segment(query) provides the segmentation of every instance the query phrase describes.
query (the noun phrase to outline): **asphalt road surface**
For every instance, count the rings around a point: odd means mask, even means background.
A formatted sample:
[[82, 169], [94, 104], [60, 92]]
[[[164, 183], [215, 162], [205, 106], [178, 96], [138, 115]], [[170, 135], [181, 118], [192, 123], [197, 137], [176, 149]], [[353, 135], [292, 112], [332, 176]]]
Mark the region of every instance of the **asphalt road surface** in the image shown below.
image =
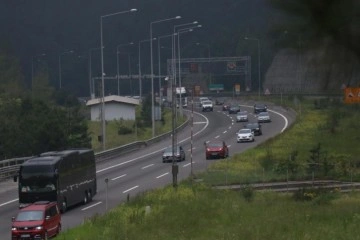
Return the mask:
[[[85, 219], [97, 214], [101, 214], [142, 192], [172, 184], [172, 163], [162, 163], [162, 151], [173, 142], [170, 136], [169, 138], [149, 146], [107, 161], [97, 164], [97, 175], [98, 191], [91, 203], [74, 207], [70, 209], [62, 215], [62, 225], [63, 230], [74, 227], [82, 223]], [[204, 142], [215, 140], [224, 140], [229, 147], [230, 157], [253, 147], [285, 130], [294, 120], [295, 114], [291, 111], [275, 106], [269, 106], [269, 112], [273, 122], [262, 124], [263, 135], [255, 137], [256, 142], [242, 143], [236, 143], [236, 133], [244, 124], [236, 122], [236, 115], [223, 112], [221, 106], [215, 106], [214, 112], [201, 112], [199, 107], [195, 107], [192, 115], [190, 106], [183, 112], [194, 117], [188, 126], [176, 135], [177, 143], [183, 146], [186, 152], [186, 160], [178, 163], [179, 167], [178, 181], [189, 177], [192, 169], [194, 173], [205, 170], [215, 161], [224, 161], [228, 159], [216, 160], [205, 160], [205, 151]], [[17, 187], [16, 183], [10, 181], [0, 182], [0, 239], [10, 239], [11, 225], [11, 217], [15, 216], [18, 210]], [[253, 111], [253, 104], [240, 103], [241, 108], [250, 112], [249, 121], [256, 121]], [[104, 183], [107, 178], [109, 183]]]

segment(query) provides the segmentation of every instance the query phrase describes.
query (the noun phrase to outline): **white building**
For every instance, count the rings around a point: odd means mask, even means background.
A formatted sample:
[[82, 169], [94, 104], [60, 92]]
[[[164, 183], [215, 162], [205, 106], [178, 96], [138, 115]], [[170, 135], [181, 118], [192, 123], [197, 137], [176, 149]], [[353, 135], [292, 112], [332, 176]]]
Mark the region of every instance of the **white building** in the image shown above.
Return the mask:
[[[128, 120], [135, 120], [135, 109], [138, 104], [139, 106], [139, 99], [137, 99], [114, 95], [104, 97], [104, 106], [105, 120], [117, 120], [121, 119]], [[102, 98], [92, 99], [87, 101], [86, 106], [90, 106], [91, 118], [92, 121], [101, 121]]]

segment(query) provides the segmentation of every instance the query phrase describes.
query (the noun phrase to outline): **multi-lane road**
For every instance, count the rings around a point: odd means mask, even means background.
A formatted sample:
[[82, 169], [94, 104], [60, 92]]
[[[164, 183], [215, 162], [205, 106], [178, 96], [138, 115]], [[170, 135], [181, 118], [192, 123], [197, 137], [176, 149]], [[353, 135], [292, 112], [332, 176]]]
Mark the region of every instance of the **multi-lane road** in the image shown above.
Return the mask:
[[[82, 223], [86, 219], [96, 214], [100, 214], [133, 197], [140, 193], [167, 185], [172, 184], [172, 180], [171, 163], [162, 163], [162, 151], [173, 142], [171, 136], [170, 138], [105, 162], [98, 163], [97, 168], [98, 192], [93, 201], [85, 205], [78, 206], [71, 209], [62, 215], [62, 220], [63, 230], [74, 227]], [[205, 155], [204, 142], [210, 141], [215, 139], [225, 141], [229, 147], [230, 157], [235, 154], [238, 154], [284, 131], [294, 119], [294, 115], [280, 107], [270, 106], [269, 111], [273, 122], [262, 124], [263, 131], [263, 135], [256, 137], [256, 142], [246, 143], [236, 143], [236, 133], [243, 125], [243, 123], [236, 123], [235, 114], [230, 115], [226, 112], [222, 111], [221, 106], [216, 106], [213, 112], [202, 112], [196, 107], [193, 114], [186, 110], [188, 115], [193, 117], [193, 124], [188, 124], [188, 126], [176, 135], [177, 142], [183, 146], [186, 151], [186, 160], [179, 163], [179, 171], [178, 180], [187, 178], [191, 172], [191, 167], [195, 173], [204, 170], [215, 161], [224, 161], [222, 160], [205, 160]], [[18, 210], [18, 205], [16, 184], [10, 181], [0, 183], [0, 239], [10, 239], [11, 221], [11, 217], [15, 216]], [[240, 106], [250, 113], [249, 121], [257, 121], [253, 113], [253, 107], [244, 103]], [[104, 179], [108, 179], [107, 184]]]

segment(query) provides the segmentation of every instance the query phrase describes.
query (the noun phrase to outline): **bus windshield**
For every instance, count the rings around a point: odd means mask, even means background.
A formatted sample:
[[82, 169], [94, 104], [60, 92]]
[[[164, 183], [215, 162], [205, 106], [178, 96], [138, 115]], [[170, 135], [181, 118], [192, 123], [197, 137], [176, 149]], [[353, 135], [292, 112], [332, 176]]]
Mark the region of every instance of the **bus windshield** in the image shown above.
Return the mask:
[[51, 192], [56, 190], [56, 180], [53, 168], [52, 166], [24, 166], [21, 168], [20, 183], [19, 181], [20, 187], [20, 191], [23, 192]]

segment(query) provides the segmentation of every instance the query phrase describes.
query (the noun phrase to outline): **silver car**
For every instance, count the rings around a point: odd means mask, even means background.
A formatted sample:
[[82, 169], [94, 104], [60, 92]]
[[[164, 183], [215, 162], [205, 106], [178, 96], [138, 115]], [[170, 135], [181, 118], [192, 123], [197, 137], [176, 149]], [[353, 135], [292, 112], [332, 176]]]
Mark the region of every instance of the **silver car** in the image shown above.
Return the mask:
[[237, 113], [236, 117], [236, 121], [239, 122], [248, 122], [248, 112], [246, 111], [241, 111]]
[[163, 163], [167, 162], [180, 161], [185, 161], [185, 157], [186, 159], [184, 148], [183, 150], [182, 146], [176, 146], [174, 150], [174, 156], [173, 154], [173, 150], [172, 146], [170, 146], [166, 148], [163, 153], [162, 158]]
[[270, 116], [268, 112], [261, 112], [257, 115], [257, 119], [259, 123], [270, 122], [271, 122], [271, 120]]

